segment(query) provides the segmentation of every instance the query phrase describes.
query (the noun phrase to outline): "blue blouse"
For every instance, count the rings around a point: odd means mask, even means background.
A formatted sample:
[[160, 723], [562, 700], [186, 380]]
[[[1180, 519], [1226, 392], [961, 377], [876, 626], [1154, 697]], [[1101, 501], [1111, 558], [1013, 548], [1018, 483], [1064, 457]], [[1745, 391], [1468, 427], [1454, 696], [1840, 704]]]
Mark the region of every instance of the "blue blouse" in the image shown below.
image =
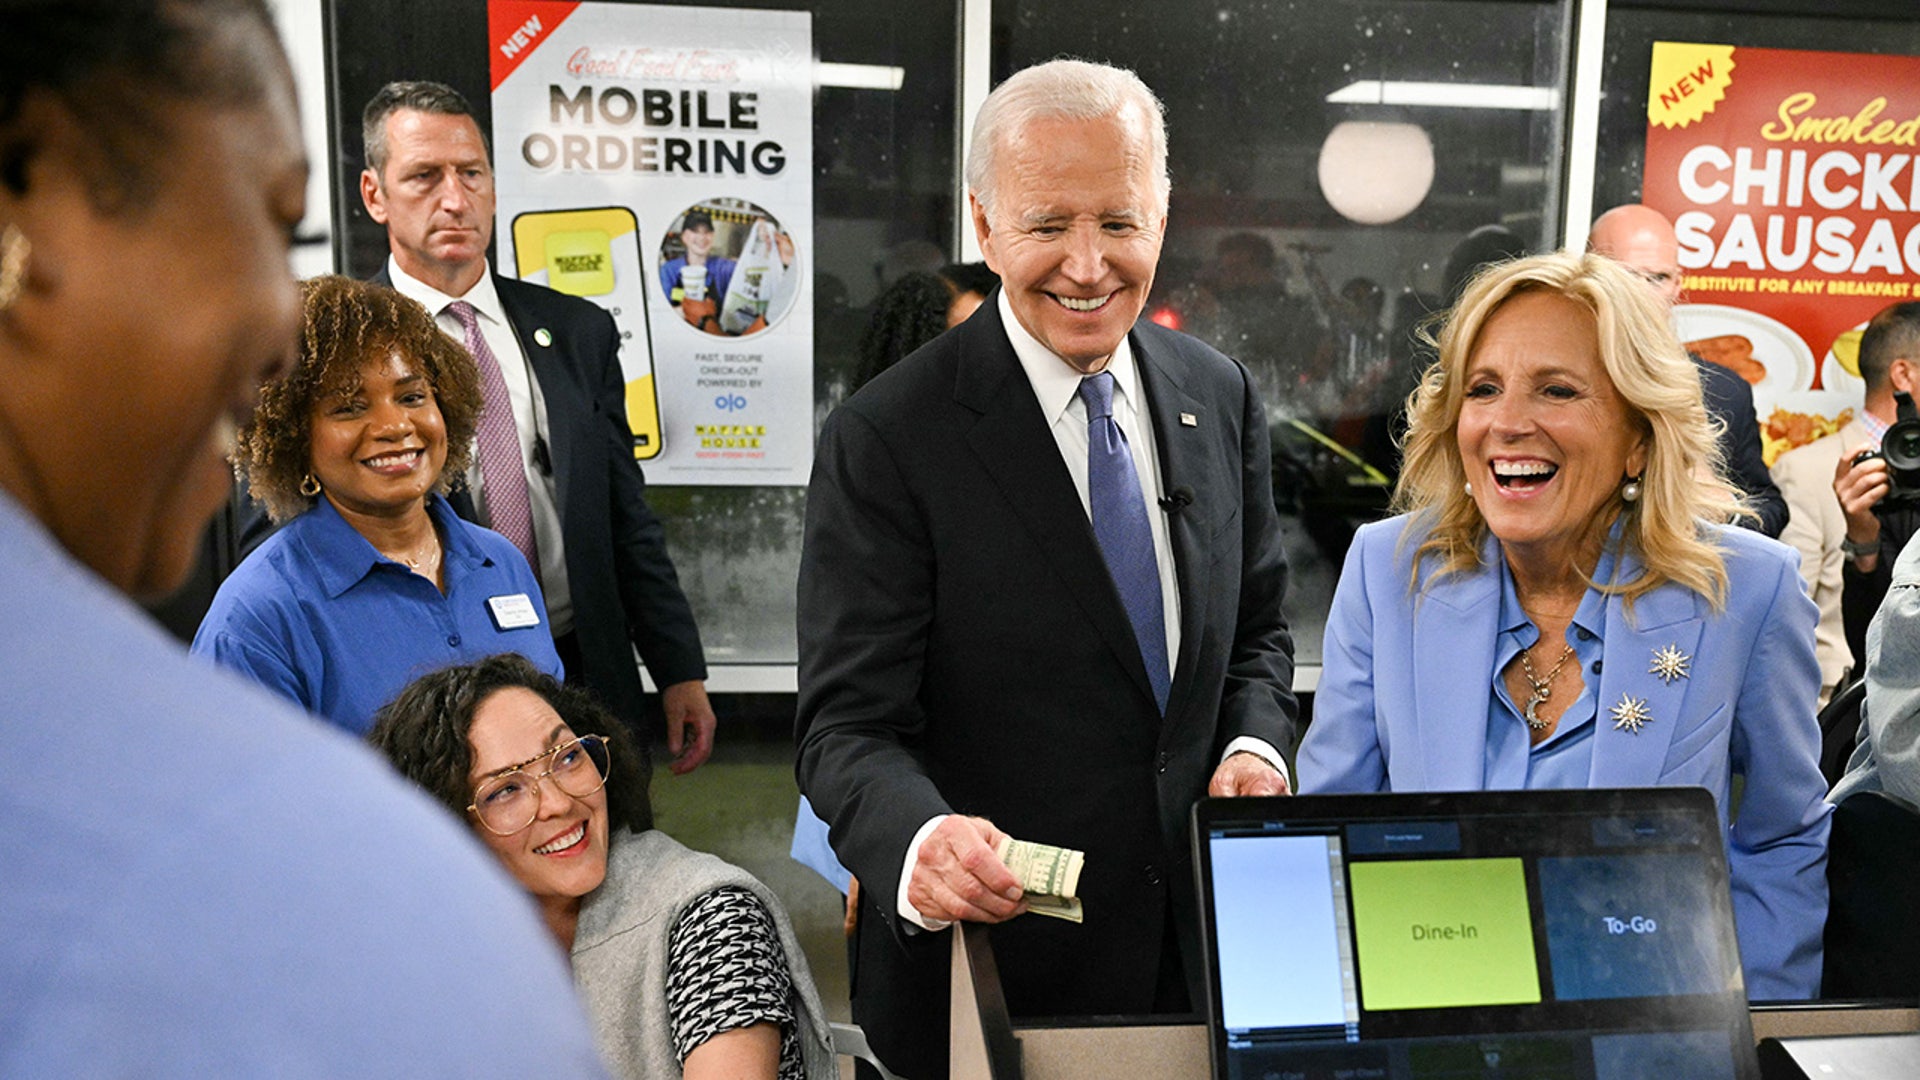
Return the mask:
[[383, 556], [324, 499], [269, 538], [223, 583], [190, 648], [278, 692], [325, 719], [360, 736], [370, 729], [374, 713], [418, 675], [503, 652], [518, 652], [558, 679], [564, 674], [547, 625], [543, 597], [527, 561], [504, 537], [459, 518], [443, 498], [434, 494], [426, 506], [443, 539], [446, 594], [406, 566]]
[[[1607, 595], [1591, 587], [1585, 593], [1569, 627], [1567, 642], [1575, 648], [1569, 664], [1577, 664], [1585, 682], [1580, 695], [1562, 714], [1553, 733], [1537, 745], [1531, 745], [1522, 706], [1513, 701], [1500, 673], [1521, 651], [1537, 642], [1541, 633], [1520, 605], [1512, 575], [1504, 559], [1498, 561], [1501, 589], [1499, 635], [1489, 679], [1495, 691], [1489, 696], [1485, 790], [1586, 788], [1590, 783], [1597, 704], [1594, 688], [1599, 683], [1606, 633]], [[1605, 582], [1613, 576], [1615, 557], [1610, 545], [1595, 568], [1593, 580]], [[1541, 650], [1540, 657], [1553, 656], [1541, 670], [1542, 676], [1560, 656], [1559, 649]]]

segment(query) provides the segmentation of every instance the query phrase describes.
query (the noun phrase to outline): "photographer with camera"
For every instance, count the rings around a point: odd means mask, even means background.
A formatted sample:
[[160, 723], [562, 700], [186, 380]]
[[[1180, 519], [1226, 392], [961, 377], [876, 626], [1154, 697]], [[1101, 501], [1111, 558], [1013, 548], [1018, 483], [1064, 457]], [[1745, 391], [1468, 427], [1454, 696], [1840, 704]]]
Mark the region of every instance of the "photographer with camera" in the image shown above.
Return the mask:
[[1846, 640], [1855, 658], [1865, 658], [1865, 631], [1888, 591], [1893, 563], [1907, 543], [1920, 529], [1920, 422], [1910, 395], [1920, 386], [1920, 301], [1891, 305], [1872, 318], [1862, 338], [1858, 368], [1868, 387], [1861, 420], [1869, 441], [1849, 448], [1834, 472], [1833, 489], [1845, 521], [1842, 609]]
[[1888, 569], [1907, 538], [1920, 530], [1920, 518], [1898, 502], [1883, 508], [1904, 510], [1887, 526], [1874, 511], [1892, 487], [1886, 461], [1876, 456], [1887, 430], [1897, 419], [1896, 391], [1912, 392], [1920, 383], [1920, 303], [1898, 303], [1881, 310], [1869, 324], [1859, 349], [1858, 370], [1866, 385], [1863, 409], [1835, 433], [1780, 455], [1770, 470], [1792, 513], [1780, 539], [1801, 551], [1801, 574], [1821, 613], [1815, 641], [1826, 701], [1847, 669], [1863, 664], [1865, 629], [1888, 586]]

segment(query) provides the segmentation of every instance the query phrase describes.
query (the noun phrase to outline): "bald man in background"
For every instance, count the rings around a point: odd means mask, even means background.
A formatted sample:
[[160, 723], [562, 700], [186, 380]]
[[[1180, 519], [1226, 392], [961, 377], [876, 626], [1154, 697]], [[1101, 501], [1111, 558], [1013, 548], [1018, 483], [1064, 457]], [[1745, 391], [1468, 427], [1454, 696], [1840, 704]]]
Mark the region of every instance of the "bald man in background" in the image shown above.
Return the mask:
[[[1789, 513], [1785, 498], [1772, 479], [1764, 459], [1751, 388], [1738, 374], [1689, 352], [1699, 371], [1707, 411], [1725, 427], [1719, 441], [1729, 478], [1741, 491], [1759, 519], [1742, 519], [1740, 523], [1777, 540], [1787, 525]], [[1678, 260], [1678, 242], [1672, 223], [1656, 209], [1640, 204], [1626, 204], [1607, 211], [1592, 224], [1587, 249], [1614, 259], [1635, 272], [1661, 295], [1670, 309], [1681, 299], [1683, 276]]]

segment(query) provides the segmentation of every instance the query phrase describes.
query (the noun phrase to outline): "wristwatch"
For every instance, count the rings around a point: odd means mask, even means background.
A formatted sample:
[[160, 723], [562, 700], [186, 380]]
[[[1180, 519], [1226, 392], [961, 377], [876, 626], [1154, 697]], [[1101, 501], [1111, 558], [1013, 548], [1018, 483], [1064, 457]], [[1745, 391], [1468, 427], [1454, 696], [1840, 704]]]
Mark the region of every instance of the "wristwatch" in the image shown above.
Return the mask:
[[1878, 541], [1863, 543], [1858, 543], [1848, 538], [1844, 538], [1841, 546], [1843, 551], [1849, 558], [1860, 558], [1872, 555], [1877, 555], [1879, 551]]

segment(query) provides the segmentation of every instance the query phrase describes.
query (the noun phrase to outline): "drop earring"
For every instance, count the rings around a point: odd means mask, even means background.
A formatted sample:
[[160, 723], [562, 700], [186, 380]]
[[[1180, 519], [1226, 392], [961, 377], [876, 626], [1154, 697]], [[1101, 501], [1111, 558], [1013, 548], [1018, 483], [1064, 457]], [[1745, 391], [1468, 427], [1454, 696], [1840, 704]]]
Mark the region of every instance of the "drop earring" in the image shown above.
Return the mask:
[[4, 312], [14, 304], [23, 290], [32, 249], [31, 243], [22, 231], [15, 225], [10, 223], [0, 233], [0, 312]]
[[316, 498], [321, 494], [322, 488], [320, 483], [312, 473], [308, 471], [301, 481], [298, 489], [301, 494], [308, 498]]
[[1639, 500], [1642, 494], [1642, 487], [1641, 478], [1637, 476], [1627, 478], [1620, 488], [1620, 496], [1625, 503], [1633, 503]]

